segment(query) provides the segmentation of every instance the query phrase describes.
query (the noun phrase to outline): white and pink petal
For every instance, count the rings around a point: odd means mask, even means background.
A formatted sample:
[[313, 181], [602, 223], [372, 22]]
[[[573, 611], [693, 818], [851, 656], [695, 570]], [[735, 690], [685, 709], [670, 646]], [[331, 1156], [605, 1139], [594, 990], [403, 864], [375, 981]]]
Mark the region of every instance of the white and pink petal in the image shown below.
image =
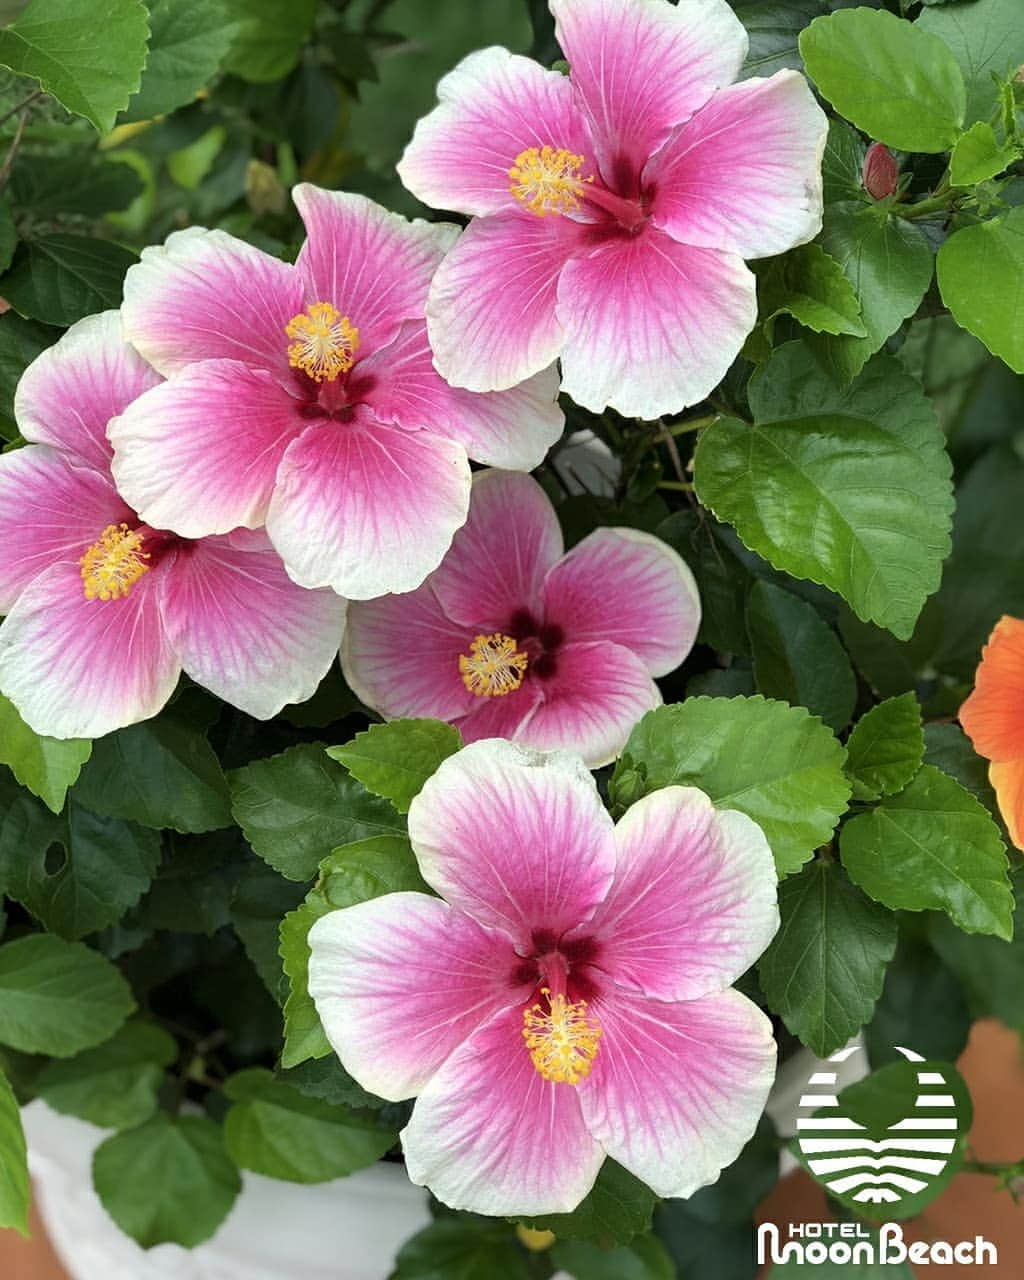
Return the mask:
[[608, 1154], [662, 1197], [686, 1197], [711, 1182], [734, 1161], [756, 1128], [775, 1075], [776, 1051], [770, 1020], [749, 1000], [731, 988], [695, 1001], [660, 1002], [619, 988], [605, 987], [589, 1008], [603, 1030], [592, 1069], [577, 1090], [587, 1128]]
[[549, 573], [544, 588], [546, 621], [559, 624], [574, 642], [605, 642], [623, 646], [640, 657], [653, 677], [666, 675], [683, 661], [695, 643], [701, 615], [700, 597], [692, 572], [675, 550], [654, 536], [633, 528], [603, 528], [594, 531], [573, 548]]
[[631, 987], [660, 1000], [691, 1000], [725, 989], [762, 955], [778, 928], [777, 876], [771, 851], [761, 828], [743, 813], [716, 810], [707, 796], [696, 788], [672, 786], [651, 793], [634, 804], [616, 824], [617, 863], [615, 881], [587, 931], [600, 939], [602, 962], [621, 987]]
[[378, 1096], [397, 1101], [419, 1094], [450, 1055], [479, 1027], [507, 1005], [521, 1004], [527, 993], [516, 975], [519, 962], [508, 937], [487, 931], [439, 899], [415, 891], [388, 894], [323, 916], [310, 931], [309, 989], [325, 1031], [344, 1067], [362, 1086]]
[[289, 444], [310, 426], [302, 414], [303, 404], [270, 373], [230, 359], [198, 362], [139, 398], [110, 424], [110, 438], [114, 448], [113, 474], [121, 492], [148, 524], [191, 538], [226, 533], [238, 527], [257, 527], [265, 521], [279, 465]]
[[0, 690], [13, 702], [28, 725], [41, 735], [58, 738], [93, 738], [149, 718], [159, 712], [173, 692], [182, 669], [163, 625], [159, 600], [161, 566], [142, 575], [126, 596], [108, 600], [86, 598], [79, 564], [67, 561], [52, 565], [26, 587], [0, 627]]
[[417, 1099], [410, 1121], [401, 1136], [407, 1174], [414, 1184], [427, 1186], [440, 1201], [454, 1208], [496, 1216], [526, 1216], [573, 1211], [591, 1189], [605, 1157], [602, 1148], [586, 1130], [576, 1089], [544, 1079], [535, 1069], [522, 1039], [523, 1017], [521, 1005], [499, 1014], [479, 1029], [447, 1059]]
[[378, 423], [367, 409], [355, 409], [352, 421], [312, 426], [288, 447], [281, 462], [266, 521], [268, 533], [296, 583], [310, 588], [329, 587], [347, 598], [359, 600], [414, 590], [441, 561], [467, 515], [471, 483], [469, 463], [461, 445], [425, 431], [410, 432]]
[[358, 351], [368, 356], [394, 339], [403, 321], [422, 317], [431, 277], [459, 230], [450, 224], [411, 221], [356, 193], [329, 191], [304, 183], [293, 188], [292, 196], [308, 236], [296, 261], [296, 270], [303, 280], [308, 303], [329, 302], [358, 329]]
[[408, 819], [410, 837], [424, 879], [446, 899], [486, 927], [505, 931], [524, 954], [532, 950], [534, 933], [557, 936], [589, 919], [607, 892], [615, 867], [611, 819], [602, 803], [593, 778], [577, 756], [532, 751], [498, 738], [472, 743], [443, 763], [413, 800]]
[[287, 324], [305, 308], [302, 278], [290, 265], [221, 230], [193, 227], [172, 233], [162, 246], [149, 246], [126, 274], [122, 315], [125, 336], [150, 364], [167, 377], [200, 360], [233, 359], [289, 377]]
[[585, 162], [591, 145], [568, 78], [499, 46], [472, 52], [438, 82], [438, 106], [421, 118], [397, 168], [405, 187], [429, 206], [480, 216], [516, 207], [509, 174], [523, 150], [548, 146], [582, 156]]
[[768, 79], [749, 79], [719, 91], [687, 124], [679, 128], [647, 165], [643, 179], [656, 190], [651, 214], [655, 224], [680, 242], [756, 258], [779, 254], [814, 238], [821, 226], [822, 206], [821, 162], [829, 124], [802, 74], [784, 69]]
[[739, 257], [678, 243], [654, 227], [632, 239], [610, 240], [566, 265], [558, 284], [558, 318], [566, 334], [562, 360], [562, 390], [587, 409], [600, 413], [609, 406], [626, 416], [650, 420], [700, 402], [720, 383], [756, 322], [756, 290], [754, 276]]
[[123, 338], [119, 312], [109, 311], [78, 320], [55, 344], [43, 352], [26, 368], [15, 391], [14, 414], [24, 439], [54, 447], [70, 458], [104, 472], [109, 464], [111, 450], [107, 438], [107, 423], [136, 398], [161, 381], [160, 376]]
[[167, 631], [187, 675], [225, 701], [259, 719], [270, 719], [284, 706], [309, 699], [335, 659], [345, 625], [345, 602], [331, 591], [308, 591], [294, 584], [263, 532], [240, 530], [232, 534], [208, 538], [181, 546], [163, 577], [161, 602]]

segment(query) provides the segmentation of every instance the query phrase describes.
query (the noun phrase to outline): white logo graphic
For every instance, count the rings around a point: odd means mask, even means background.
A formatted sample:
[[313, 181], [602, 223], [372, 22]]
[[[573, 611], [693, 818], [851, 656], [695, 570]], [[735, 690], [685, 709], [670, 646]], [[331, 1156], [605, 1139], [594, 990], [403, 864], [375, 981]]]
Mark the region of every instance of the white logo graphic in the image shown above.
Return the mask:
[[[809, 1079], [807, 1092], [801, 1098], [796, 1140], [811, 1173], [832, 1193], [860, 1203], [890, 1204], [922, 1191], [943, 1173], [955, 1148], [960, 1123], [950, 1083], [939, 1069], [917, 1070], [918, 1093], [911, 1112], [886, 1128], [886, 1137], [873, 1141], [864, 1125], [845, 1114], [835, 1093], [836, 1071], [815, 1072]], [[839, 1063], [858, 1050], [854, 1045], [831, 1055], [830, 1063]], [[911, 1063], [924, 1063], [925, 1059], [911, 1050], [897, 1046], [898, 1052]]]

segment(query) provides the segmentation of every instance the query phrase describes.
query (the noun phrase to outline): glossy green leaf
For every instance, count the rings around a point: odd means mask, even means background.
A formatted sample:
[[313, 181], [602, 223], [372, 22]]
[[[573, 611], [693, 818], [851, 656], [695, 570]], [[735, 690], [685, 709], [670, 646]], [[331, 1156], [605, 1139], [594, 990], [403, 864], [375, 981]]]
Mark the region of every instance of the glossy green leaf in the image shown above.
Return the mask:
[[939, 586], [942, 563], [949, 551], [952, 506], [951, 466], [933, 409], [916, 384], [893, 359], [879, 356], [849, 389], [840, 389], [816, 368], [812, 357], [800, 344], [786, 344], [750, 382], [748, 393], [756, 424], [753, 428], [734, 419], [721, 419], [702, 433], [695, 455], [695, 483], [700, 500], [720, 518], [733, 524], [746, 545], [782, 570], [839, 591], [862, 620], [876, 622], [903, 639], [909, 637], [927, 596]]
[[6, 882], [6, 892], [21, 903], [52, 932], [73, 940], [116, 923], [149, 887], [161, 859], [159, 834], [130, 823], [93, 814], [71, 797], [63, 814], [53, 815], [25, 793], [15, 797], [0, 818], [0, 883]]
[[87, 151], [68, 154], [52, 151], [45, 154], [20, 155], [12, 171], [11, 196], [14, 203], [30, 213], [41, 206], [49, 212], [94, 218], [127, 208], [143, 189], [142, 180], [132, 167]]
[[748, 598], [746, 617], [753, 657], [753, 667], [758, 691], [768, 697], [803, 706], [837, 731], [845, 727], [852, 716], [857, 694], [856, 680], [848, 658], [835, 633], [809, 603], [769, 582], [761, 580], [754, 585]]
[[93, 1154], [93, 1185], [104, 1207], [121, 1229], [145, 1249], [168, 1241], [190, 1249], [210, 1238], [225, 1219], [242, 1187], [238, 1170], [226, 1152], [221, 1128], [205, 1116], [181, 1115], [175, 1117], [160, 1111], [142, 1126], [118, 1133], [101, 1144]]
[[823, 192], [826, 205], [864, 198], [863, 167], [866, 151], [865, 145], [859, 134], [842, 120], [833, 118], [829, 122], [827, 141], [822, 161]]
[[817, 860], [780, 885], [779, 898], [781, 921], [779, 932], [758, 964], [760, 983], [770, 1008], [781, 1016], [788, 1029], [822, 1059], [841, 1047], [869, 1020], [883, 985], [886, 968], [896, 949], [897, 927], [895, 915], [864, 895], [833, 860]]
[[1024, 25], [1018, 0], [958, 0], [947, 6], [930, 8], [921, 14], [916, 25], [922, 30], [939, 38], [950, 48], [962, 71], [967, 86], [966, 125], [990, 117], [997, 99], [996, 78], [1008, 79], [1024, 62]]
[[860, 303], [866, 337], [823, 334], [808, 339], [822, 364], [839, 383], [847, 384], [862, 371], [866, 362], [919, 306], [933, 277], [933, 252], [920, 228], [907, 220], [889, 215], [881, 205], [844, 201], [828, 207], [819, 243], [842, 267]]
[[1024, 1029], [1024, 876], [1019, 869], [1010, 879], [1016, 894], [1013, 940], [962, 932], [947, 916], [935, 914], [928, 921], [930, 942], [946, 965], [953, 971], [962, 991], [972, 1018], [996, 1017], [1010, 1027]]
[[896, 1046], [908, 1045], [926, 1057], [955, 1062], [966, 1045], [972, 1022], [959, 983], [951, 970], [944, 965], [932, 948], [922, 942], [902, 938], [893, 961], [887, 967], [885, 984], [870, 1024], [865, 1029], [866, 1048], [873, 1068], [901, 1059]]
[[232, 45], [238, 30], [238, 21], [230, 12], [229, 0], [151, 0], [149, 7], [151, 31], [149, 53], [139, 90], [131, 99], [123, 118], [132, 121], [145, 120], [171, 111], [192, 101], [214, 76]]
[[376, 1161], [397, 1141], [397, 1132], [381, 1126], [373, 1113], [361, 1112], [309, 1098], [262, 1068], [252, 1068], [233, 1075], [225, 1082], [225, 1093], [233, 1103], [224, 1119], [224, 1136], [228, 1151], [239, 1166], [269, 1177], [297, 1183], [318, 1183], [345, 1176]]
[[654, 1234], [636, 1237], [630, 1244], [618, 1246], [608, 1251], [586, 1241], [576, 1240], [556, 1241], [551, 1253], [552, 1263], [562, 1271], [573, 1276], [575, 1280], [675, 1280], [676, 1272], [671, 1259], [660, 1240]]
[[402, 1244], [389, 1280], [489, 1280], [530, 1280], [531, 1273], [525, 1250], [519, 1245], [513, 1228], [507, 1224], [465, 1215], [438, 1218]]
[[31, 1193], [30, 1189], [26, 1142], [21, 1120], [18, 1102], [6, 1077], [0, 1071], [0, 1227], [16, 1229], [23, 1236], [28, 1237], [28, 1211]]
[[338, 846], [380, 834], [404, 834], [405, 822], [388, 802], [370, 794], [344, 768], [330, 759], [322, 746], [302, 743], [268, 759], [256, 761], [229, 774], [233, 814], [255, 852], [281, 874], [292, 880], [311, 880], [326, 854]]
[[348, 743], [327, 749], [327, 754], [344, 765], [355, 778], [374, 794], [388, 799], [399, 812], [407, 813], [411, 803], [426, 781], [446, 758], [459, 750], [463, 742], [458, 729], [441, 721], [426, 719], [401, 719], [371, 726]]
[[783, 314], [791, 315], [805, 327], [817, 332], [865, 337], [868, 331], [861, 319], [861, 306], [854, 288], [839, 263], [817, 244], [807, 244], [768, 261], [758, 278], [759, 313], [764, 320], [769, 321]]
[[963, 931], [991, 934], [1004, 939], [1011, 937], [1014, 902], [1009, 883], [1006, 850], [994, 821], [980, 803], [957, 782], [930, 765], [924, 765], [906, 789], [883, 800], [877, 807], [850, 820], [842, 829], [840, 844], [843, 861], [852, 879], [877, 901], [894, 910], [944, 910]]
[[167, 715], [117, 731], [96, 741], [90, 760], [75, 789], [76, 798], [97, 813], [133, 821], [152, 828], [170, 828], [183, 833], [199, 833], [229, 826], [232, 821], [228, 785], [216, 755], [201, 731]]
[[815, 20], [800, 35], [799, 45], [809, 77], [839, 113], [872, 138], [902, 150], [939, 153], [952, 146], [964, 117], [966, 98], [963, 76], [948, 46], [919, 27], [882, 10], [858, 8], [840, 11]]
[[14, 705], [0, 693], [0, 763], [7, 765], [21, 784], [41, 799], [56, 814], [62, 809], [67, 790], [75, 782], [83, 765], [89, 758], [92, 748], [91, 740], [71, 739], [60, 740], [37, 735], [22, 719]]
[[111, 130], [117, 113], [127, 105], [130, 95], [138, 89], [146, 59], [149, 28], [147, 10], [140, 0], [91, 0], [87, 5], [78, 0], [32, 0], [13, 23], [0, 31], [0, 63], [15, 72], [35, 79], [68, 110], [86, 118], [100, 131]]
[[95, 312], [120, 306], [125, 272], [137, 258], [131, 251], [111, 242], [81, 235], [55, 233], [41, 236], [22, 243], [3, 282], [4, 297], [21, 316], [52, 325], [67, 326]]
[[13, 395], [18, 382], [25, 369], [32, 360], [60, 337], [60, 330], [25, 319], [12, 309], [0, 317], [0, 414], [9, 419], [13, 419]]
[[854, 798], [858, 800], [871, 800], [900, 791], [915, 775], [922, 761], [924, 750], [924, 736], [921, 723], [920, 707], [914, 694], [909, 692], [880, 703], [865, 714], [854, 727], [847, 743], [847, 772], [851, 779]]
[[946, 240], [939, 252], [937, 263], [938, 280], [943, 300], [959, 324], [982, 341], [991, 352], [1005, 361], [1016, 373], [1024, 373], [1024, 310], [1020, 305], [1021, 281], [1024, 277], [1024, 208], [1015, 208], [1004, 216], [958, 230]]
[[0, 1043], [24, 1052], [66, 1058], [103, 1042], [116, 1032], [134, 1010], [135, 1003], [126, 980], [108, 959], [80, 942], [69, 942], [49, 934], [32, 934], [0, 945]]
[[795, 870], [809, 858], [815, 849], [829, 840], [851, 792], [843, 771], [845, 752], [831, 731], [805, 710], [759, 697], [726, 699], [700, 697], [656, 709], [644, 716], [631, 733], [612, 781], [613, 797], [617, 780], [633, 769], [643, 777], [647, 791], [675, 784], [700, 787], [721, 808], [743, 811], [763, 828], [781, 876]]
[[141, 1124], [156, 1111], [158, 1093], [165, 1076], [164, 1068], [170, 1066], [178, 1056], [178, 1047], [173, 1037], [156, 1025], [138, 1021], [128, 1023], [107, 1042], [69, 1058], [48, 1063], [37, 1078], [37, 1093], [54, 1109], [105, 1128], [124, 1129]]
[[316, 0], [226, 0], [229, 17], [236, 25], [234, 37], [224, 64], [226, 70], [248, 81], [259, 83], [275, 81], [287, 74], [298, 62], [302, 48], [311, 34], [316, 13]]
[[950, 163], [950, 179], [955, 186], [971, 186], [985, 181], [1001, 173], [1018, 158], [1020, 152], [1016, 146], [1006, 143], [1000, 144], [991, 125], [986, 121], [978, 121], [959, 138], [952, 152]]
[[592, 1190], [572, 1213], [548, 1215], [522, 1219], [524, 1224], [538, 1230], [550, 1230], [559, 1238], [588, 1241], [606, 1249], [627, 1243], [649, 1228], [656, 1200], [654, 1193], [632, 1174], [608, 1158], [602, 1166]]
[[784, 68], [802, 70], [803, 64], [798, 47], [798, 33], [815, 18], [827, 12], [824, 0], [737, 0], [733, 7], [748, 33], [749, 49], [741, 74], [741, 78], [752, 76], [767, 77]]

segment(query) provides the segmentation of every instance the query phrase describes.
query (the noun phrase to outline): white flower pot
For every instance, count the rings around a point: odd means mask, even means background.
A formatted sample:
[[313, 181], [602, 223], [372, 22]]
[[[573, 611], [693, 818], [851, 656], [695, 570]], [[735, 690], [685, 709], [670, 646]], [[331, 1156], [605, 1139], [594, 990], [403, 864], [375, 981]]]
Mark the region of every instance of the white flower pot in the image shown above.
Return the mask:
[[330, 1183], [304, 1186], [243, 1173], [244, 1187], [224, 1224], [211, 1240], [191, 1251], [169, 1243], [144, 1251], [120, 1231], [107, 1214], [91, 1186], [92, 1152], [109, 1133], [82, 1121], [57, 1113], [38, 1100], [23, 1110], [37, 1205], [54, 1248], [74, 1280], [387, 1280], [400, 1245], [430, 1221], [426, 1192], [408, 1182], [401, 1165], [381, 1163]]

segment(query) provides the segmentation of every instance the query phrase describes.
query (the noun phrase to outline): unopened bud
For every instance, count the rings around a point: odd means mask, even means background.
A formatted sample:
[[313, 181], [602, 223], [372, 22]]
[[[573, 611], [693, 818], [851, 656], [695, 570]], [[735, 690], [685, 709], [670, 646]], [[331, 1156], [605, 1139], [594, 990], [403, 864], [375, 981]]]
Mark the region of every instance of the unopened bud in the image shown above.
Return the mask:
[[892, 196], [897, 190], [899, 170], [896, 160], [884, 144], [874, 142], [869, 146], [864, 159], [862, 174], [863, 186], [874, 199], [879, 200]]

